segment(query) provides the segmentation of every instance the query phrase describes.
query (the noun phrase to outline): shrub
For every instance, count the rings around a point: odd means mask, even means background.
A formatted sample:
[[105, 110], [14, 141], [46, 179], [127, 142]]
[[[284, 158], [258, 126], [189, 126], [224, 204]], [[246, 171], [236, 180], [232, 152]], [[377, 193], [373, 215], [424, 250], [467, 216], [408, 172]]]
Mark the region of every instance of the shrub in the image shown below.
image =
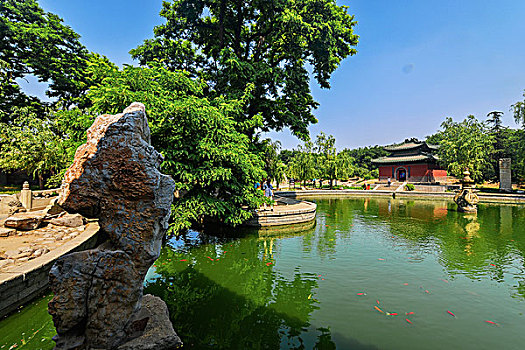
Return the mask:
[[412, 184], [409, 183], [405, 185], [405, 190], [410, 191], [411, 191], [415, 190], [415, 186]]

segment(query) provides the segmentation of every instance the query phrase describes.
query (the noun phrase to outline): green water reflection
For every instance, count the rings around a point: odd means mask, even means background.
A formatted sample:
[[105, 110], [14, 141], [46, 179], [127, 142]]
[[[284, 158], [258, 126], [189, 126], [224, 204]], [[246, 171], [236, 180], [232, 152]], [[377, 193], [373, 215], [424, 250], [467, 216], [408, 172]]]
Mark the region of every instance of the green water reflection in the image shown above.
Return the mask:
[[45, 349], [43, 350], [53, 349], [55, 343], [50, 339], [56, 334], [51, 317], [47, 312], [47, 304], [51, 298], [51, 295], [46, 295], [25, 306], [20, 308], [7, 318], [0, 321], [0, 349]]
[[[477, 215], [458, 213], [451, 202], [353, 198], [317, 200], [318, 213], [315, 225], [283, 230], [254, 231], [237, 229], [230, 232], [189, 233], [186, 237], [168, 242], [148, 276], [145, 291], [159, 296], [167, 302], [174, 327], [185, 343], [185, 348], [208, 349], [491, 349], [521, 349], [525, 341], [523, 329], [525, 306], [525, 206], [509, 205], [480, 205]], [[45, 316], [45, 302], [38, 303], [0, 322], [1, 346], [20, 342], [21, 333], [30, 334], [41, 326], [45, 330], [26, 349], [51, 348], [52, 323]]]
[[[525, 244], [525, 207], [509, 205], [480, 205], [478, 215], [469, 215], [456, 212], [454, 204], [443, 201], [416, 201], [377, 199], [333, 199], [318, 201], [317, 226], [298, 233], [252, 233], [238, 239], [214, 234], [192, 234], [165, 247], [157, 264], [156, 273], [147, 284], [146, 291], [161, 296], [168, 303], [174, 325], [189, 347], [201, 349], [211, 348], [234, 349], [441, 349], [445, 348], [476, 349], [499, 347], [520, 349], [525, 339], [522, 329], [525, 294], [524, 252]], [[397, 314], [388, 316], [379, 312], [374, 306], [385, 312]]]

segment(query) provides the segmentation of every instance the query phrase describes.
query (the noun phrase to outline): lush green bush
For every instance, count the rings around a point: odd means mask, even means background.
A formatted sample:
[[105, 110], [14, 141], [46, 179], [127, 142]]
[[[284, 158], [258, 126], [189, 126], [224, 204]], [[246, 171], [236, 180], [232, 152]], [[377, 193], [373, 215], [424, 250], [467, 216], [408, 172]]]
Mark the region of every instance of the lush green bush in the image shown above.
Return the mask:
[[405, 185], [405, 190], [410, 191], [411, 191], [415, 190], [415, 186], [413, 184], [409, 183]]
[[198, 80], [191, 79], [187, 73], [178, 71], [174, 72], [167, 70], [159, 64], [152, 64], [151, 68], [126, 67], [121, 70], [106, 71], [107, 77], [101, 85], [90, 90], [88, 97], [92, 99], [94, 109], [101, 113], [119, 113], [135, 100], [145, 104], [151, 131], [152, 145], [166, 157], [162, 165], [163, 171], [171, 175], [184, 196], [175, 200], [172, 212], [172, 230], [176, 233], [206, 218], [234, 225], [242, 223], [253, 215], [249, 209], [258, 207], [263, 201], [262, 191], [255, 191], [254, 183], [264, 177], [263, 161], [246, 135], [238, 130], [260, 124], [260, 119], [256, 117], [241, 124], [236, 121], [236, 116], [243, 111], [245, 100], [227, 100], [223, 98], [207, 99], [204, 95], [205, 84]]

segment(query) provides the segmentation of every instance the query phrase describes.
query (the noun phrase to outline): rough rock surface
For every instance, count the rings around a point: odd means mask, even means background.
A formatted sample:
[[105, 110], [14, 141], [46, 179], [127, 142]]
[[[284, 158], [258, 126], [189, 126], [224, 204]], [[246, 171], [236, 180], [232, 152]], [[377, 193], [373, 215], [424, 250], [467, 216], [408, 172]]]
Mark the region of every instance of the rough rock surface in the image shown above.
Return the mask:
[[49, 223], [57, 226], [74, 227], [79, 227], [83, 225], [83, 217], [79, 214], [66, 214], [59, 217], [50, 220]]
[[15, 195], [12, 195], [8, 196], [4, 196], [0, 197], [0, 214], [3, 214], [12, 215], [23, 209], [23, 206], [19, 199]]
[[34, 230], [38, 228], [42, 222], [45, 216], [45, 214], [41, 212], [26, 212], [24, 213], [17, 213], [5, 219], [4, 226], [9, 228], [13, 228], [19, 230]]
[[0, 227], [0, 237], [8, 237], [13, 235], [16, 234], [16, 230], [11, 228]]
[[56, 349], [112, 349], [128, 340], [127, 328], [140, 308], [143, 281], [147, 271], [160, 254], [161, 242], [167, 228], [175, 186], [173, 180], [159, 171], [162, 157], [149, 143], [150, 133], [143, 104], [134, 103], [120, 115], [100, 115], [87, 132], [87, 143], [78, 148], [73, 165], [65, 173], [65, 180], [57, 204], [69, 213], [79, 213], [88, 218], [98, 218], [101, 231], [106, 232], [110, 240], [95, 250], [67, 255], [58, 260], [50, 271], [51, 287], [55, 295], [49, 304], [49, 310], [57, 330]]
[[[169, 319], [169, 313], [166, 305], [160, 298], [148, 294], [143, 297], [142, 302], [142, 306], [139, 312], [137, 312], [126, 331], [130, 338], [133, 338], [116, 349], [121, 350], [145, 350], [168, 349], [177, 349], [181, 348], [183, 344], [180, 338], [177, 336]], [[140, 336], [134, 337], [135, 333]]]
[[56, 202], [57, 202], [58, 198], [53, 198], [55, 199], [52, 199], [47, 207], [43, 210], [45, 214], [50, 216], [59, 214], [65, 211], [64, 210], [64, 209], [59, 206]]
[[[109, 349], [114, 348], [125, 336], [125, 328], [136, 307], [142, 292], [142, 288], [136, 288], [143, 283], [143, 279], [134, 268], [133, 263], [127, 254], [121, 251], [100, 250], [96, 249], [87, 251], [69, 254], [57, 262], [50, 273], [50, 284], [55, 294], [60, 296], [52, 299], [49, 304], [49, 310], [55, 322], [55, 326], [59, 335], [74, 332], [83, 343], [88, 339], [92, 348]], [[84, 334], [77, 332], [79, 319], [86, 322]], [[57, 348], [62, 345], [61, 340], [67, 346], [68, 338], [59, 337], [57, 341]]]

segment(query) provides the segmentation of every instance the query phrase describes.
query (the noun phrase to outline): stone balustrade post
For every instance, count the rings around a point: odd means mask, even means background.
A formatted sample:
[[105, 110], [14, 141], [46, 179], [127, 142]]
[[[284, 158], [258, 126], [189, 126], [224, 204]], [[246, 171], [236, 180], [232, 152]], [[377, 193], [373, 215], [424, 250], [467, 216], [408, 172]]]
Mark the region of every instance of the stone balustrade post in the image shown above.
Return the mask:
[[32, 209], [32, 192], [30, 188], [28, 181], [24, 182], [23, 187], [20, 194], [20, 199], [19, 199], [23, 206], [28, 211]]

